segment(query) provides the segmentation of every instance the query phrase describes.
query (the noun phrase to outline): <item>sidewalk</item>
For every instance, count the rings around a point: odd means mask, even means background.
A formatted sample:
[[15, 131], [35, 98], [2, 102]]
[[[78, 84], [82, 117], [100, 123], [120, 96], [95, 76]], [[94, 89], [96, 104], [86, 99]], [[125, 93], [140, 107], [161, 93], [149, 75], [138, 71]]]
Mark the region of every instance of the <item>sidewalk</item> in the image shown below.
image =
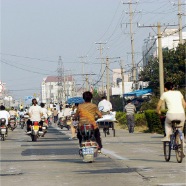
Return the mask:
[[[117, 136], [113, 137], [112, 130], [110, 130], [110, 134], [105, 137], [101, 129], [100, 129], [103, 146], [102, 153], [103, 154], [99, 156], [105, 156], [119, 162], [119, 164], [122, 168], [124, 166], [130, 169], [136, 169], [138, 174], [145, 180], [149, 181], [149, 185], [156, 185], [161, 186], [165, 185], [174, 186], [182, 185], [186, 186], [186, 162], [184, 158], [182, 163], [177, 163], [174, 150], [172, 153], [170, 162], [165, 162], [163, 152], [163, 145], [160, 140], [164, 136], [159, 134], [141, 133], [140, 132], [128, 133], [128, 131], [123, 129], [116, 129], [116, 135]], [[71, 131], [63, 130], [59, 129], [63, 133], [71, 137]], [[79, 143], [76, 139], [73, 143]]]

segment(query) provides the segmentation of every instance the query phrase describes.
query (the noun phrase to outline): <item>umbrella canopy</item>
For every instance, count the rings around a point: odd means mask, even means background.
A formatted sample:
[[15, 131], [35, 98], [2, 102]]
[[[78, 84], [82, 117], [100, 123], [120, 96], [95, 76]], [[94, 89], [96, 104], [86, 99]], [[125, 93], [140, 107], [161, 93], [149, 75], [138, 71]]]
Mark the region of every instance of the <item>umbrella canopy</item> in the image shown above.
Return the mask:
[[68, 104], [72, 104], [79, 103], [79, 104], [84, 102], [84, 99], [81, 97], [71, 97], [73, 98], [69, 98], [67, 101]]
[[137, 90], [132, 92], [126, 93], [125, 92], [124, 97], [131, 96], [137, 96], [135, 97], [141, 96], [145, 94], [153, 92], [152, 91], [152, 89], [144, 89], [140, 90]]

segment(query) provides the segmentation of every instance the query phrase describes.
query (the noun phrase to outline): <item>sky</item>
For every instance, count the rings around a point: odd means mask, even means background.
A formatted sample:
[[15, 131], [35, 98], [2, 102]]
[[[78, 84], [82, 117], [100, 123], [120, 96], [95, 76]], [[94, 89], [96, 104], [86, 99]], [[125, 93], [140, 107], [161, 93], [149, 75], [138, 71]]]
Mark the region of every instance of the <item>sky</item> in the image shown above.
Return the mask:
[[[60, 55], [61, 56], [66, 75], [70, 74], [75, 75], [76, 83], [82, 85], [84, 81], [81, 73], [96, 74], [89, 76], [89, 81], [99, 87], [101, 74], [100, 43], [102, 43], [102, 58], [109, 57], [110, 67], [110, 75], [115, 67], [120, 69], [119, 60], [122, 59], [125, 65], [125, 70], [130, 70], [131, 66], [131, 43], [130, 38], [129, 7], [128, 0], [34, 0], [0, 0], [1, 15], [0, 24], [0, 80], [5, 83], [10, 95], [17, 99], [32, 95], [41, 91], [41, 84], [44, 77], [51, 75], [57, 75], [58, 60]], [[142, 59], [142, 52], [143, 40], [148, 37], [150, 32], [152, 36], [157, 34], [157, 27], [152, 28], [148, 27], [142, 28], [137, 26], [137, 24], [148, 26], [157, 25], [157, 21], [162, 24], [178, 24], [178, 19], [177, 15], [178, 11], [178, 0], [141, 0], [137, 1], [131, 0], [131, 4], [133, 15], [132, 25], [134, 36], [135, 64]], [[182, 5], [182, 12], [185, 11], [185, 5]], [[183, 15], [183, 25], [185, 25], [185, 18]], [[83, 62], [87, 62], [84, 65], [84, 71], [83, 73]], [[178, 28], [176, 26], [168, 28]], [[166, 28], [162, 26], [162, 31]], [[183, 0], [180, 2], [185, 3]]]

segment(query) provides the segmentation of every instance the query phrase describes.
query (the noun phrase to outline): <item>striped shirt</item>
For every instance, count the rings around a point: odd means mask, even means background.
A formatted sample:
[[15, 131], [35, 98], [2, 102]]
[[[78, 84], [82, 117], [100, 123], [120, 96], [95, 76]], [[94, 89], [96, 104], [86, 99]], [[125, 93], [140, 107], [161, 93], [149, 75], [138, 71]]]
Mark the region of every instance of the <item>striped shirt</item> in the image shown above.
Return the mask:
[[136, 113], [136, 108], [133, 104], [129, 103], [125, 106], [125, 108], [124, 109], [127, 115], [134, 115], [135, 111]]

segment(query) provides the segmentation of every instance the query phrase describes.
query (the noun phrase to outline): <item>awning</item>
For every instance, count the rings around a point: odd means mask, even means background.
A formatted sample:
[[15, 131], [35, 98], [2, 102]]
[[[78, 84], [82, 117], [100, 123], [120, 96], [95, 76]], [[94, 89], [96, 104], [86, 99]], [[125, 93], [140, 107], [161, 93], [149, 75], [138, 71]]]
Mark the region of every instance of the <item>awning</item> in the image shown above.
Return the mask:
[[125, 92], [124, 97], [133, 96], [137, 97], [140, 96], [144, 95], [145, 94], [153, 92], [152, 91], [152, 89], [140, 89], [142, 90], [137, 90], [132, 92], [126, 93]]

